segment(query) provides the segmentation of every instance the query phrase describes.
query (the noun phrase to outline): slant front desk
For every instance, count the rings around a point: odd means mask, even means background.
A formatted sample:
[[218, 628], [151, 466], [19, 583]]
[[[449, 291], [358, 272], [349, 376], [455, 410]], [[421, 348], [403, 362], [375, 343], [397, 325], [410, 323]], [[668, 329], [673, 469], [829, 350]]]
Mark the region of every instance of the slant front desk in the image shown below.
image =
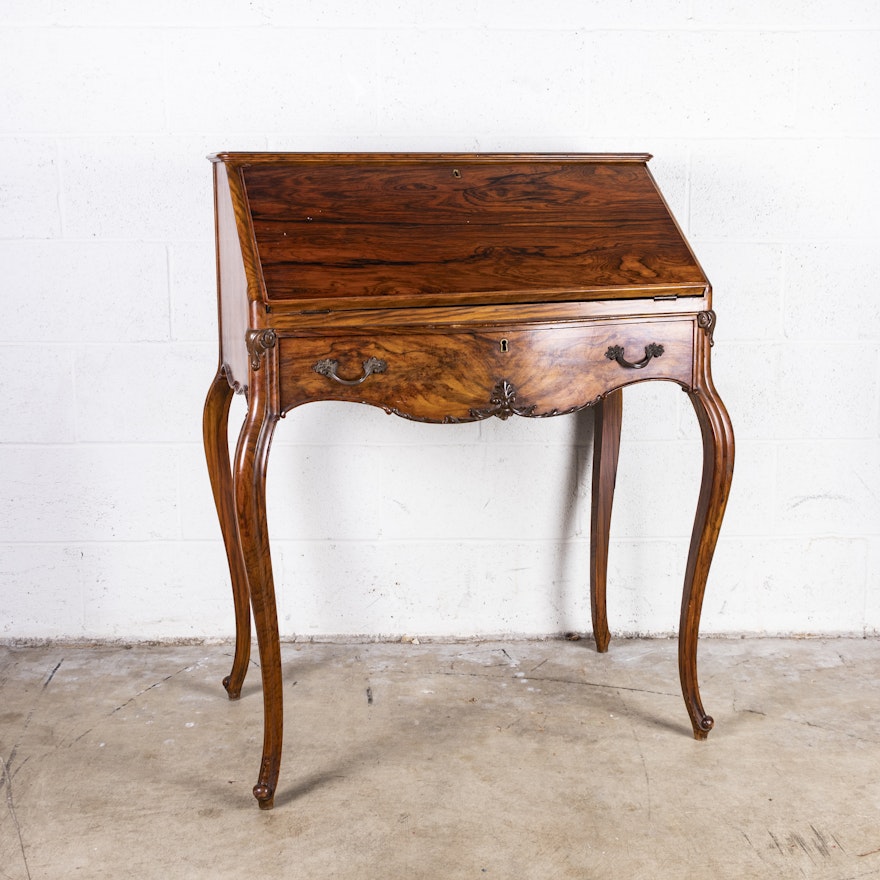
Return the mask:
[[[282, 747], [282, 682], [277, 618], [265, 505], [265, 482], [270, 443], [278, 419], [305, 402], [330, 400], [372, 404], [405, 419], [442, 424], [516, 416], [542, 419], [592, 407], [595, 413], [590, 556], [592, 625], [598, 651], [608, 650], [605, 590], [610, 519], [619, 447], [623, 387], [641, 380], [669, 380], [680, 385], [694, 405], [703, 440], [702, 479], [684, 583], [678, 644], [681, 687], [696, 739], [704, 739], [714, 723], [700, 704], [696, 663], [700, 611], [708, 573], [729, 492], [733, 466], [733, 435], [728, 415], [712, 383], [709, 358], [715, 321], [710, 286], [647, 169], [648, 155], [324, 154], [222, 153], [211, 156], [214, 170], [221, 362], [204, 407], [205, 450], [231, 574], [236, 615], [236, 648], [231, 672], [223, 682], [231, 699], [238, 698], [249, 663], [251, 609], [258, 639], [264, 699], [264, 743], [255, 796], [264, 810], [273, 807]], [[227, 443], [228, 413], [233, 392], [246, 394], [248, 408], [231, 467]]]

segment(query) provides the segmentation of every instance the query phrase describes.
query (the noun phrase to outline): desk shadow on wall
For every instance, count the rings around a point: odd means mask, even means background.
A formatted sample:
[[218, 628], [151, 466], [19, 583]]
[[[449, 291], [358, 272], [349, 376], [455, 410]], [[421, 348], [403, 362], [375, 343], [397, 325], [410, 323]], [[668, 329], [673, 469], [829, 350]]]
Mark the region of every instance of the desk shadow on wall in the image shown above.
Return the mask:
[[[296, 409], [278, 426], [269, 469], [267, 492], [269, 529], [278, 552], [273, 554], [282, 633], [393, 637], [401, 633], [476, 637], [504, 632], [541, 636], [589, 629], [589, 482], [593, 437], [593, 414], [590, 409], [560, 418], [495, 420], [461, 425], [421, 425], [398, 419], [371, 407], [318, 403]], [[533, 595], [515, 597], [520, 589]]]
[[[568, 417], [574, 421], [571, 446], [571, 463], [567, 471], [566, 483], [560, 489], [565, 502], [558, 541], [559, 551], [556, 558], [554, 582], [554, 601], [559, 611], [561, 634], [572, 635], [585, 633], [592, 637], [589, 596], [590, 510], [591, 475], [594, 441], [595, 408], [589, 407]], [[579, 530], [578, 523], [585, 523], [586, 530]]]

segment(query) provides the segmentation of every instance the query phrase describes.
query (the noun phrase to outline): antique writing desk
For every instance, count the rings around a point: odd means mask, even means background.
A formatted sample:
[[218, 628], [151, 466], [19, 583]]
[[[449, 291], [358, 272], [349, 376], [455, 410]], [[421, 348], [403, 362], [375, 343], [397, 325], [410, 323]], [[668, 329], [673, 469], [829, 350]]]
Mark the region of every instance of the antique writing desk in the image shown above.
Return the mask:
[[[282, 689], [278, 628], [265, 508], [265, 481], [270, 442], [278, 419], [300, 404], [324, 399], [368, 403], [407, 419], [444, 424], [516, 416], [543, 418], [593, 407], [595, 414], [590, 556], [593, 633], [599, 652], [608, 647], [605, 589], [610, 518], [618, 455], [624, 385], [650, 379], [672, 380], [681, 386], [694, 404], [703, 439], [702, 481], [684, 582], [679, 639], [680, 683], [696, 739], [704, 739], [714, 723], [701, 706], [695, 666], [699, 619], [706, 580], [729, 492], [733, 463], [733, 434], [727, 413], [711, 381], [710, 354], [714, 324], [710, 287], [647, 169], [648, 155], [316, 154], [223, 153], [212, 156], [214, 172], [221, 361], [204, 409], [205, 450], [231, 574], [236, 615], [236, 648], [231, 672], [223, 682], [231, 699], [238, 698], [249, 662], [251, 608], [258, 638], [264, 699], [264, 746], [255, 795], [261, 808], [271, 808], [279, 774], [282, 739]], [[247, 413], [230, 468], [226, 422], [234, 390], [247, 395]]]

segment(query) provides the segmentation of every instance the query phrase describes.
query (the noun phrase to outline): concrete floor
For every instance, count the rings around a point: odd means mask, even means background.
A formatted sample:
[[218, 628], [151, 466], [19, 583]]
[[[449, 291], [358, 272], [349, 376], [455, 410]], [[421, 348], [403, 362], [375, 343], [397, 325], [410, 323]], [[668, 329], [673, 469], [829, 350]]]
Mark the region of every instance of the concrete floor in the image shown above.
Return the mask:
[[228, 702], [220, 684], [230, 662], [230, 646], [0, 648], [0, 792], [0, 879], [73, 878], [390, 878], [628, 878], [880, 878], [880, 641], [842, 640], [702, 640], [700, 657], [703, 699], [717, 724], [706, 743], [694, 742], [678, 688], [675, 643], [668, 641], [616, 641], [607, 655], [596, 655], [588, 641], [522, 641], [455, 644], [284, 645], [286, 749], [274, 812], [260, 812], [250, 792], [256, 776], [262, 735], [259, 671], [254, 667], [239, 702]]

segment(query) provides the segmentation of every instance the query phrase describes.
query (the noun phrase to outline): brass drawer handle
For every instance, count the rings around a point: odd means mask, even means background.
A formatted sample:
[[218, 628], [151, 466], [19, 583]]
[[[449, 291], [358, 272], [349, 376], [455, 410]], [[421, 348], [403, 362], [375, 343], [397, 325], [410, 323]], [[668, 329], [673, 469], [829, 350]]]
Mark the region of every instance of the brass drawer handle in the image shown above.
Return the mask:
[[362, 383], [373, 373], [384, 373], [387, 369], [387, 363], [383, 360], [375, 357], [371, 357], [363, 361], [363, 374], [355, 379], [345, 379], [339, 376], [337, 372], [339, 364], [338, 360], [332, 359], [324, 359], [315, 364], [313, 368], [315, 372], [325, 376], [338, 383], [347, 386], [356, 386]]
[[642, 369], [655, 357], [660, 357], [664, 352], [664, 348], [662, 344], [651, 343], [645, 347], [645, 357], [641, 360], [635, 363], [627, 361], [624, 357], [624, 348], [620, 346], [610, 346], [604, 355], [607, 359], [616, 361], [621, 366], [632, 369]]

